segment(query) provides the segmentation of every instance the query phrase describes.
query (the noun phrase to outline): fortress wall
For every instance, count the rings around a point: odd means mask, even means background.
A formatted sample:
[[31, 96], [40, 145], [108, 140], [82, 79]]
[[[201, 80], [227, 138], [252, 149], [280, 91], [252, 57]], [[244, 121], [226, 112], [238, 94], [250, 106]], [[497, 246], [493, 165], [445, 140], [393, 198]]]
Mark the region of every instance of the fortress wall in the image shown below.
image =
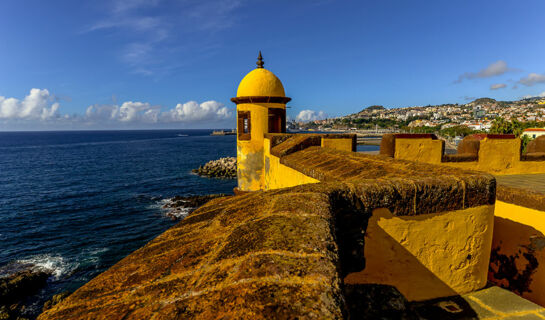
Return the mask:
[[348, 151], [355, 151], [356, 145], [356, 139], [355, 135], [339, 134], [299, 134], [295, 135], [291, 134], [287, 135], [277, 134], [266, 134], [264, 140], [264, 174], [263, 189], [268, 190], [295, 186], [310, 183], [316, 183], [320, 181], [282, 164], [280, 162], [281, 157], [311, 146], [319, 146], [332, 149]]
[[[409, 300], [422, 300], [476, 291], [486, 285], [493, 229], [493, 210], [494, 186], [483, 188], [482, 182], [493, 178], [485, 175], [473, 182], [465, 183], [459, 171], [430, 165], [418, 165], [413, 162], [395, 161], [388, 158], [320, 149], [316, 147], [309, 148], [282, 158], [281, 162], [322, 181], [344, 181], [359, 184], [363, 181], [395, 190], [401, 194], [390, 195], [391, 207], [372, 209], [365, 226], [365, 247], [361, 248], [366, 262], [365, 269], [345, 275], [344, 282], [351, 284], [370, 284], [375, 283], [393, 285]], [[407, 203], [394, 203], [397, 197], [406, 199]], [[408, 210], [404, 214], [391, 212], [401, 210]], [[443, 193], [441, 188], [449, 188], [449, 192]], [[409, 183], [410, 188], [400, 187]]]
[[[482, 261], [488, 262], [492, 225], [488, 223], [495, 198], [495, 185], [493, 177], [485, 173], [466, 172], [455, 169], [325, 148], [317, 145], [299, 149], [286, 140], [271, 149], [277, 154], [282, 151], [293, 150], [279, 157], [280, 164], [321, 182], [280, 189], [254, 192], [213, 200], [79, 289], [67, 298], [41, 315], [38, 319], [174, 319], [242, 318], [261, 319], [286, 318], [348, 319], [355, 308], [344, 301], [358, 305], [360, 296], [351, 296], [356, 292], [366, 292], [370, 283], [396, 286], [410, 301], [471, 291], [483, 286], [487, 276]], [[430, 284], [422, 289], [407, 288], [407, 283]], [[344, 292], [343, 281], [358, 289]], [[378, 277], [376, 259], [384, 277]], [[291, 144], [274, 150], [284, 142]]]
[[264, 189], [266, 190], [290, 187], [310, 183], [318, 183], [318, 180], [305, 175], [298, 171], [286, 166], [280, 164], [280, 158], [271, 154], [270, 152], [271, 148], [271, 139], [265, 137], [264, 144]]

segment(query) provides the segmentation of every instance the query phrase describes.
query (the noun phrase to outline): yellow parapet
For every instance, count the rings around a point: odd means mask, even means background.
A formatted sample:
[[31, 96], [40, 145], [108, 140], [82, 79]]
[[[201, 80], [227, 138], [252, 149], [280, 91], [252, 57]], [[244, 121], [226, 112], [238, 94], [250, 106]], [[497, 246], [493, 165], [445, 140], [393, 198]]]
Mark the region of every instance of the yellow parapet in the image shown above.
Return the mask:
[[365, 235], [365, 252], [366, 266], [364, 270], [350, 274], [343, 280], [349, 284], [366, 284], [379, 283], [395, 286], [408, 300], [417, 301], [472, 292], [486, 286], [489, 255], [489, 250], [492, 240], [494, 209], [493, 204], [460, 210], [413, 216], [395, 216], [387, 209], [378, 209], [374, 210]]
[[412, 139], [404, 139], [400, 138], [395, 140], [395, 153], [394, 157], [397, 159], [417, 161], [427, 163], [437, 164], [441, 163], [441, 159], [443, 150], [442, 140], [433, 140], [428, 138]]
[[318, 183], [319, 180], [309, 177], [298, 171], [284, 165], [280, 163], [280, 158], [271, 154], [270, 152], [271, 148], [271, 140], [265, 137], [264, 142], [264, 148], [265, 152], [264, 157], [265, 161], [264, 166], [264, 180], [265, 178], [264, 187], [265, 190], [276, 189], [290, 187], [310, 183]]
[[[388, 155], [396, 159], [400, 159], [433, 164], [440, 164], [467, 170], [476, 170], [498, 175], [526, 174], [545, 173], [545, 151], [531, 154], [521, 154], [521, 140], [511, 135], [494, 135], [478, 134], [473, 140], [470, 135], [473, 143], [477, 143], [473, 150], [466, 148], [459, 150], [457, 154], [444, 154], [444, 141], [437, 139], [433, 134], [397, 134], [395, 135], [384, 135], [381, 147], [381, 154]], [[465, 153], [471, 151], [475, 153]]]

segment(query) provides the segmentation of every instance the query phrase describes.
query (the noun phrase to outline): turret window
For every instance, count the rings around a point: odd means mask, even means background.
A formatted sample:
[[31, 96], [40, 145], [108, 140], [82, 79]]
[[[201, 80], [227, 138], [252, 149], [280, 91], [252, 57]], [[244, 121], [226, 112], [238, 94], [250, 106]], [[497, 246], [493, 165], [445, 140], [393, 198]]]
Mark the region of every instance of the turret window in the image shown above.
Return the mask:
[[268, 111], [268, 132], [271, 133], [285, 133], [286, 129], [286, 110], [283, 108], [269, 108]]
[[238, 130], [238, 139], [241, 140], [250, 140], [251, 138], [251, 119], [250, 115], [251, 115], [250, 111], [238, 111], [238, 126], [237, 124]]

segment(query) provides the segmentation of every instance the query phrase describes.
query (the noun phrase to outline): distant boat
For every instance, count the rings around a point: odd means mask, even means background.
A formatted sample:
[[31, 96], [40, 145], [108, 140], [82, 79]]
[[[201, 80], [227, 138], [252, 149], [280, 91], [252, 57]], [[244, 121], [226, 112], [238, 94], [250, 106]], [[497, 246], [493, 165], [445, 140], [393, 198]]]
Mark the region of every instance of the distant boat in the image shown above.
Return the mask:
[[233, 129], [229, 131], [223, 130], [215, 130], [210, 134], [213, 136], [217, 136], [232, 135], [236, 135], [237, 131], [234, 129]]

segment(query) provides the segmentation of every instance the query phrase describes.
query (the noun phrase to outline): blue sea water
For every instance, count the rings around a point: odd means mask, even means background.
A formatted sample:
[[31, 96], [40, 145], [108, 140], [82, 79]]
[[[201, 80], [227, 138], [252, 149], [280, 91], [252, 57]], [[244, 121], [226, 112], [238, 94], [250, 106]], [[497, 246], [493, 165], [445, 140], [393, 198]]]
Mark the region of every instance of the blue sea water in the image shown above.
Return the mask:
[[162, 201], [177, 195], [190, 195], [220, 193], [231, 193], [237, 181], [202, 178], [191, 173], [192, 169], [210, 160], [237, 154], [235, 136], [210, 136], [211, 130], [163, 130], [159, 131], [17, 132], [0, 132], [0, 273], [8, 273], [26, 266], [42, 267], [53, 272], [46, 288], [31, 303], [31, 314], [39, 313], [42, 304], [54, 294], [65, 291], [73, 291], [174, 224], [161, 207]]

